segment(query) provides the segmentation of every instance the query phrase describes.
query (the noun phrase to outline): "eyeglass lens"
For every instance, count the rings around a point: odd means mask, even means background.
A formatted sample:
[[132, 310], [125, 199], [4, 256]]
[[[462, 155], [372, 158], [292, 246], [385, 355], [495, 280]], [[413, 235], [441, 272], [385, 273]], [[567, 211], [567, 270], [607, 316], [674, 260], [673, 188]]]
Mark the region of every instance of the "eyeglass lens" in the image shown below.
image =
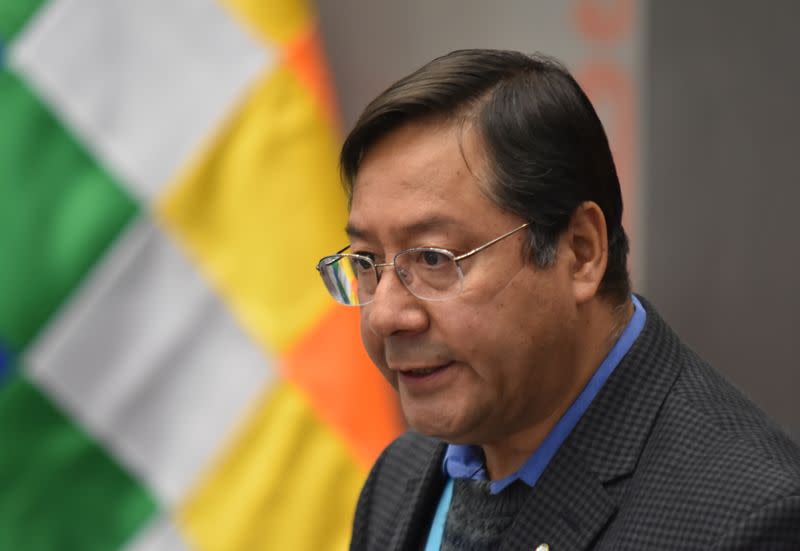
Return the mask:
[[[433, 249], [412, 249], [399, 254], [395, 259], [394, 267], [398, 276], [411, 293], [420, 298], [430, 300], [439, 300], [453, 296], [460, 292], [462, 278], [460, 270], [453, 256], [446, 251]], [[358, 306], [371, 302], [376, 292], [378, 281], [378, 274], [374, 264], [369, 258], [357, 255], [340, 255], [325, 258], [320, 263], [320, 271], [326, 287], [335, 300], [346, 305]]]

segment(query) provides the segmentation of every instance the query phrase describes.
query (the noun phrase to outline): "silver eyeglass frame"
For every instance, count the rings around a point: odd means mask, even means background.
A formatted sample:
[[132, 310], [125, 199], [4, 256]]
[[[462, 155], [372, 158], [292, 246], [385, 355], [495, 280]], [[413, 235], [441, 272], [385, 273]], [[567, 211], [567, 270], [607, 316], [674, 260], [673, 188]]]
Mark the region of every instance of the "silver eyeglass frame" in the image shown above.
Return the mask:
[[[391, 262], [376, 263], [369, 257], [362, 255], [344, 253], [350, 248], [349, 244], [332, 255], [325, 256], [317, 263], [316, 268], [333, 298], [339, 303], [348, 306], [356, 307], [368, 305], [374, 300], [374, 294], [368, 301], [357, 304], [347, 304], [337, 300], [328, 287], [323, 271], [323, 267], [347, 258], [351, 258], [366, 262], [371, 265], [375, 274], [376, 288], [380, 281], [382, 270], [389, 267], [394, 268], [398, 278], [412, 295], [422, 300], [429, 301], [438, 301], [447, 300], [456, 296], [463, 290], [463, 280], [464, 276], [459, 263], [463, 260], [472, 256], [527, 227], [531, 224], [527, 222], [465, 253], [456, 256], [453, 252], [446, 249], [434, 247], [417, 247], [406, 249], [395, 254]], [[459, 288], [454, 294], [439, 298], [430, 298], [419, 295], [411, 289], [396, 263], [397, 258], [408, 254], [428, 251], [443, 254], [450, 257], [456, 266], [459, 279]]]

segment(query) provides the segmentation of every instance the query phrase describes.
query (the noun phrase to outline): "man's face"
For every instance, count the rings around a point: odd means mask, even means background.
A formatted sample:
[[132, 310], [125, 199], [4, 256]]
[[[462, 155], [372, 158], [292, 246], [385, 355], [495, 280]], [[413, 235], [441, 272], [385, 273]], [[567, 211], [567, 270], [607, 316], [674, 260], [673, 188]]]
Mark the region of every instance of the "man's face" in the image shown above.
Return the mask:
[[[554, 267], [539, 270], [523, 257], [524, 230], [461, 262], [465, 280], [462, 293], [444, 301], [425, 301], [410, 294], [391, 268], [384, 270], [373, 302], [361, 308], [361, 336], [370, 357], [390, 383], [398, 390], [402, 408], [409, 425], [421, 432], [455, 443], [487, 444], [509, 437], [551, 417], [558, 405], [558, 398], [571, 390], [576, 376], [571, 367], [576, 310], [567, 263], [561, 253]], [[476, 175], [485, 174], [483, 156], [472, 130], [460, 130], [453, 125], [409, 124], [393, 132], [372, 147], [362, 162], [355, 183], [349, 222], [352, 252], [371, 253], [378, 262], [390, 262], [399, 251], [418, 246], [441, 247], [460, 255], [520, 225], [524, 220], [500, 209], [482, 193]], [[460, 131], [463, 151], [459, 147]]]

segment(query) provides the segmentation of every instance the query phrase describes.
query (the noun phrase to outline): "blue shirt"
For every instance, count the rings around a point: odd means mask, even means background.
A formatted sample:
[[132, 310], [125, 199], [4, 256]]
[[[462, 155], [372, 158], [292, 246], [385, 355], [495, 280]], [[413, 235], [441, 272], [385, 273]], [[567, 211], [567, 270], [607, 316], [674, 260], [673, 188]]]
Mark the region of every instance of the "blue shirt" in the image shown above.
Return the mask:
[[[632, 295], [634, 314], [622, 334], [576, 399], [537, 449], [522, 466], [518, 471], [502, 479], [490, 482], [490, 492], [495, 495], [518, 479], [533, 487], [561, 445], [571, 432], [613, 371], [628, 351], [644, 327], [646, 316], [646, 312], [637, 298]], [[479, 446], [450, 444], [447, 448], [443, 463], [443, 471], [451, 478], [468, 478], [485, 481], [487, 477], [482, 450]]]

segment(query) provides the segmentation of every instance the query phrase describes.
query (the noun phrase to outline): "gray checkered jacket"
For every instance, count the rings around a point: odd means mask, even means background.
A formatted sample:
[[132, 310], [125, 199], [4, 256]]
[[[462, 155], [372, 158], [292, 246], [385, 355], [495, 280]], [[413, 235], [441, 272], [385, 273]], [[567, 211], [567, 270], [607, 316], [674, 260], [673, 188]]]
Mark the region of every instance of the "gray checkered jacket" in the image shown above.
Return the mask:
[[[551, 551], [568, 550], [800, 550], [800, 450], [758, 409], [680, 341], [645, 300], [647, 322], [641, 334], [537, 482], [504, 539], [500, 550], [533, 550], [545, 542]], [[399, 551], [422, 549], [445, 481], [441, 466], [445, 443], [410, 431], [391, 444], [377, 460], [362, 491], [354, 522], [351, 550]]]

